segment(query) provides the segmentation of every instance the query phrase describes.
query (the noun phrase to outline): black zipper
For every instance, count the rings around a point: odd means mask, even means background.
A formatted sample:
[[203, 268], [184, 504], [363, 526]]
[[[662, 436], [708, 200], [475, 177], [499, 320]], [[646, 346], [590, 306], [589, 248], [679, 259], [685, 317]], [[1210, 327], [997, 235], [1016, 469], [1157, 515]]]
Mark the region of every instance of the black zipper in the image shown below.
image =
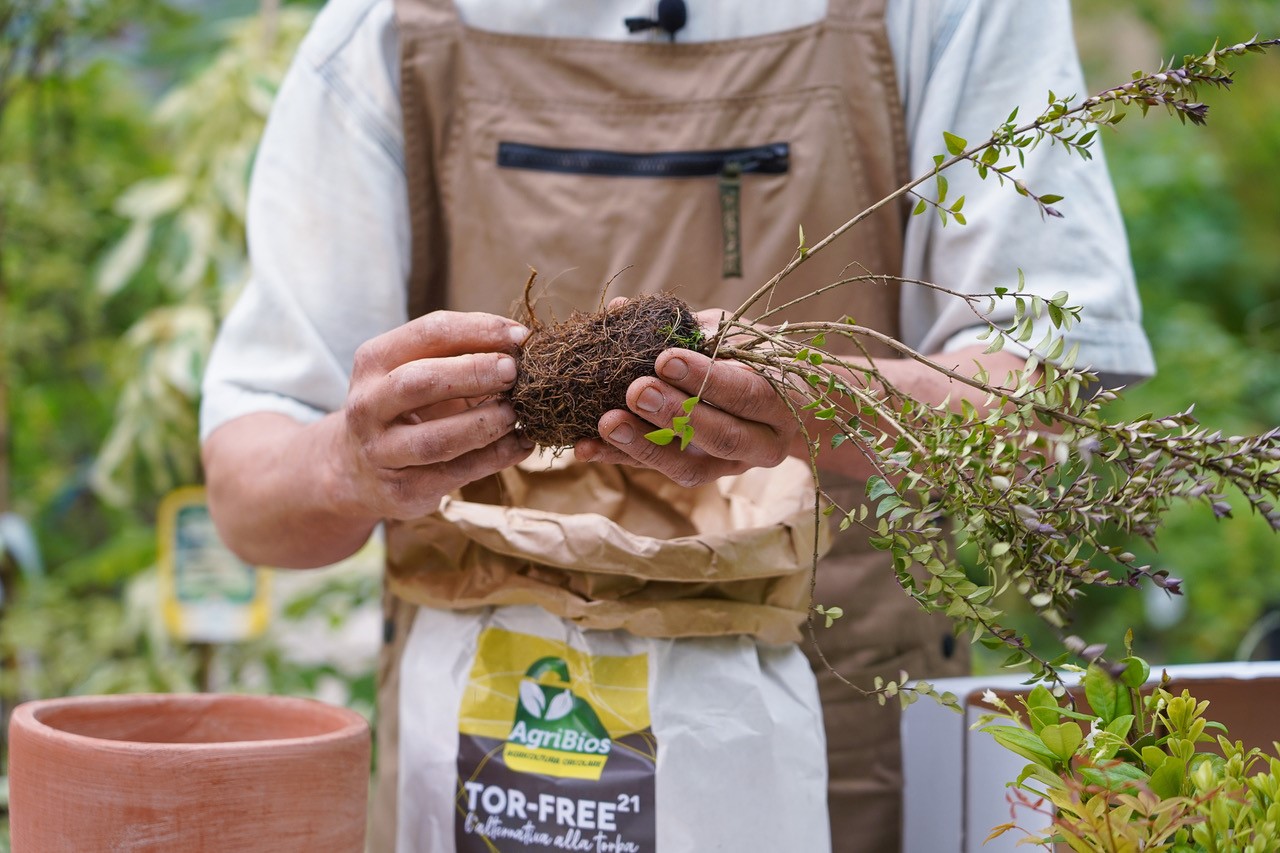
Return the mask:
[[499, 167], [596, 176], [658, 178], [717, 177], [722, 229], [722, 277], [739, 278], [743, 275], [740, 203], [741, 176], [745, 174], [785, 174], [789, 168], [789, 143], [782, 142], [742, 148], [643, 153], [550, 147], [500, 141], [496, 158]]
[[619, 177], [671, 178], [716, 176], [722, 174], [730, 164], [736, 164], [738, 173], [783, 174], [789, 169], [789, 144], [784, 142], [743, 148], [639, 153], [592, 149], [576, 149], [540, 146], [511, 142], [499, 142], [497, 158], [497, 166], [574, 174]]

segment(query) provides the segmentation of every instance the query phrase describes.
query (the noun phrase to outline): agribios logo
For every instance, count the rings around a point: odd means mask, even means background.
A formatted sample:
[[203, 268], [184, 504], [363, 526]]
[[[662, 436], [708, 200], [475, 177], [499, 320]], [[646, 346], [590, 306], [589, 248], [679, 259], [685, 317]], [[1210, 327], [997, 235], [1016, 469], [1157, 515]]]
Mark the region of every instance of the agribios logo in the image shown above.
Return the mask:
[[513, 724], [503, 751], [505, 763], [513, 770], [569, 778], [599, 780], [613, 744], [610, 736], [591, 705], [573, 692], [568, 664], [560, 657], [548, 656], [535, 661], [528, 669], [520, 682]]

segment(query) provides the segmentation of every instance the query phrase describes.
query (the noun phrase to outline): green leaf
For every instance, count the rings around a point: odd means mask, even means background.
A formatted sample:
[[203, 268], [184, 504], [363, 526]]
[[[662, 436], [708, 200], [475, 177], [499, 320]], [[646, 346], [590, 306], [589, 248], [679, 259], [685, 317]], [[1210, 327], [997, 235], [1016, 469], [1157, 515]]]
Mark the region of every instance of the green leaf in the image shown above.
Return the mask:
[[1120, 715], [1110, 723], [1105, 726], [1105, 730], [1109, 733], [1121, 738], [1126, 738], [1130, 731], [1136, 718], [1133, 714]]
[[927, 202], [922, 198], [913, 210], [911, 215], [916, 216], [926, 213], [927, 207]]
[[1148, 775], [1138, 768], [1124, 762], [1118, 762], [1110, 765], [1091, 767], [1085, 766], [1078, 768], [1078, 772], [1087, 784], [1114, 792], [1130, 789], [1147, 782]]
[[1037, 735], [1019, 727], [1001, 725], [988, 727], [982, 730], [990, 733], [1000, 745], [1042, 767], [1052, 770], [1056, 762], [1056, 756]]
[[1028, 707], [1028, 720], [1034, 733], [1040, 734], [1045, 727], [1058, 724], [1061, 720], [1057, 706], [1032, 707]]
[[1166, 799], [1178, 796], [1182, 793], [1182, 787], [1186, 774], [1186, 767], [1182, 760], [1174, 756], [1166, 756], [1164, 760], [1156, 770], [1150, 776], [1149, 784], [1153, 792], [1162, 799]]
[[1057, 701], [1044, 685], [1037, 685], [1028, 695], [1025, 701], [1031, 725], [1033, 731], [1039, 734], [1045, 726], [1060, 723], [1060, 709]]
[[949, 153], [953, 155], [959, 155], [966, 149], [968, 144], [966, 139], [946, 131], [943, 134], [946, 147]]
[[138, 220], [133, 223], [123, 239], [112, 248], [99, 268], [96, 279], [97, 291], [104, 296], [112, 296], [129, 283], [145, 263], [153, 234], [153, 223], [149, 220]]
[[652, 431], [645, 434], [645, 438], [656, 445], [664, 446], [669, 444], [675, 439], [676, 435], [674, 430], [667, 428]]
[[1140, 753], [1142, 760], [1152, 772], [1163, 764], [1168, 755], [1165, 751], [1154, 745], [1148, 745], [1141, 748]]
[[1027, 315], [1024, 319], [1016, 335], [1018, 342], [1024, 343], [1030, 340], [1033, 336], [1035, 331], [1034, 320], [1034, 316]]
[[1083, 679], [1086, 697], [1094, 713], [1101, 718], [1104, 726], [1108, 725], [1119, 717], [1133, 712], [1128, 690], [1112, 678], [1109, 673], [1098, 666], [1091, 663]]
[[687, 414], [690, 414], [695, 406], [700, 402], [700, 397], [694, 396], [683, 401], [682, 406], [683, 411]]
[[877, 518], [882, 517], [889, 512], [904, 505], [904, 500], [895, 494], [883, 498], [878, 505], [875, 513]]
[[120, 216], [135, 220], [145, 220], [150, 222], [180, 209], [184, 203], [188, 201], [192, 191], [190, 178], [183, 175], [172, 175], [167, 177], [146, 179], [134, 184], [122, 193], [115, 202], [115, 212]]
[[1138, 657], [1126, 657], [1119, 662], [1125, 666], [1124, 670], [1120, 673], [1119, 680], [1126, 686], [1133, 689], [1140, 689], [1150, 677], [1150, 668], [1146, 661]]
[[889, 494], [896, 494], [896, 490], [893, 487], [884, 477], [876, 475], [868, 479], [866, 486], [866, 490], [869, 500], [875, 501]]
[[1045, 746], [1057, 757], [1065, 763], [1070, 761], [1076, 750], [1083, 740], [1083, 734], [1080, 726], [1074, 722], [1066, 722], [1060, 724], [1044, 726], [1039, 733], [1039, 737]]
[[1064, 370], [1069, 370], [1073, 368], [1078, 356], [1080, 348], [1079, 342], [1075, 342], [1068, 351], [1066, 355], [1059, 363], [1060, 368]]

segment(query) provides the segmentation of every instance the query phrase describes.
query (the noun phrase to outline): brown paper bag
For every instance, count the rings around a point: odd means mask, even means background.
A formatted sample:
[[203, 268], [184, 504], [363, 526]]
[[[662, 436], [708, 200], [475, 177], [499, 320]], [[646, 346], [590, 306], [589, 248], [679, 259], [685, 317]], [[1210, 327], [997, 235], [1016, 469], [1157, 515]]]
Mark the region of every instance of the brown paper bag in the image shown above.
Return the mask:
[[830, 546], [825, 524], [815, 530], [814, 489], [807, 465], [796, 459], [694, 489], [681, 488], [655, 472], [637, 468], [576, 463], [569, 452], [559, 458], [537, 457], [446, 499], [437, 513], [417, 521], [388, 525], [389, 583], [394, 594], [412, 603], [446, 609], [533, 604], [584, 627], [603, 630], [622, 628], [641, 636], [676, 637], [748, 634], [769, 642], [797, 642], [807, 611], [815, 545], [820, 556]]

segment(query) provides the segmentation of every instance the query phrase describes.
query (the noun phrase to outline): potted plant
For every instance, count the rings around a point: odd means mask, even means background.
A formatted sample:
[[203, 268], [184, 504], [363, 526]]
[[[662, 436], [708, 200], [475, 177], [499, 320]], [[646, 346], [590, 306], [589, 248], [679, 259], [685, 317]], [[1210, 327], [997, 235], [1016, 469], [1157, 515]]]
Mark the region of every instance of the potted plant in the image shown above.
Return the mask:
[[1029, 760], [1009, 794], [1016, 808], [1037, 824], [1024, 829], [1017, 818], [994, 828], [987, 840], [1021, 828], [1033, 843], [1081, 853], [1120, 853], [1124, 851], [1175, 851], [1179, 853], [1254, 852], [1280, 850], [1280, 754], [1274, 744], [1271, 754], [1229, 738], [1226, 727], [1210, 718], [1209, 702], [1195, 698], [1188, 690], [1170, 691], [1167, 674], [1149, 685], [1150, 667], [1129, 649], [1129, 655], [1109, 667], [1095, 662], [1084, 671], [1079, 690], [1057, 696], [1041, 684], [1012, 703], [989, 690], [983, 701], [997, 710], [981, 718], [980, 725], [1004, 747]]

